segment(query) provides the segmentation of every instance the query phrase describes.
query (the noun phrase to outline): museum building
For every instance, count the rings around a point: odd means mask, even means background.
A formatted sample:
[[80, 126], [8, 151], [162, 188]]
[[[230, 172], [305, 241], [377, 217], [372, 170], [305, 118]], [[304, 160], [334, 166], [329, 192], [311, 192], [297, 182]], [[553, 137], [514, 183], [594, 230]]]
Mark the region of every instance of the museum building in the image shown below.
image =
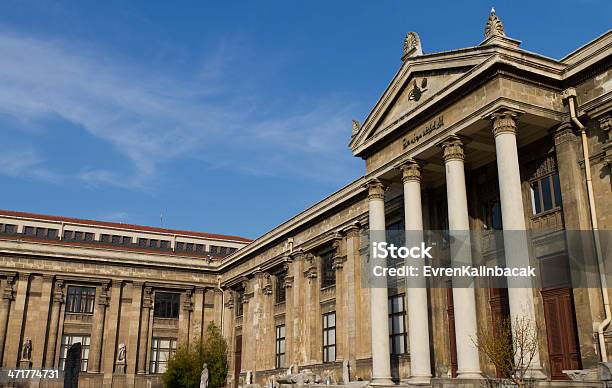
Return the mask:
[[[472, 382], [499, 373], [472, 342], [479, 330], [495, 330], [494, 322], [524, 316], [537, 323], [538, 346], [529, 366], [529, 374], [544, 384], [568, 381], [568, 370], [589, 370], [612, 357], [612, 316], [605, 276], [592, 287], [573, 287], [562, 283], [536, 287], [486, 287], [463, 288], [421, 287], [369, 288], [362, 285], [368, 230], [469, 230], [476, 234], [474, 244], [485, 248], [461, 253], [475, 264], [487, 259], [481, 254], [502, 244], [494, 230], [591, 231], [584, 243], [598, 261], [605, 259], [597, 232], [612, 229], [612, 140], [612, 30], [557, 61], [522, 49], [519, 41], [508, 36], [499, 17], [492, 11], [485, 25], [483, 41], [477, 46], [437, 53], [424, 53], [419, 36], [412, 31], [405, 37], [400, 68], [362, 124], [354, 120], [349, 147], [355, 156], [365, 160], [365, 175], [253, 241], [241, 238], [10, 212], [0, 212], [0, 268], [3, 299], [0, 312], [0, 354], [3, 366], [62, 367], [67, 344], [80, 341], [84, 344], [82, 378], [93, 386], [154, 386], [177, 344], [195, 342], [209, 320], [218, 324], [229, 344], [228, 387], [270, 384], [290, 368], [309, 371], [343, 384], [343, 365], [348, 365], [350, 380], [368, 381], [374, 385]], [[539, 263], [563, 262], [569, 256], [568, 246], [552, 245], [543, 250], [530, 243], [505, 250], [506, 261], [521, 263], [527, 256]], [[24, 360], [20, 352], [25, 341], [31, 340], [32, 357]]]

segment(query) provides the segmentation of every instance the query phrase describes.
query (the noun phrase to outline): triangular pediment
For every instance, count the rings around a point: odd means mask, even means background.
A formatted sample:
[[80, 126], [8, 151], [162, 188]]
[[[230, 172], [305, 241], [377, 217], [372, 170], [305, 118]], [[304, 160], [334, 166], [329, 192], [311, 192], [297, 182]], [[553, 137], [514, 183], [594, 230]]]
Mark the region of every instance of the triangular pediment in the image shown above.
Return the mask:
[[460, 83], [493, 56], [494, 52], [481, 48], [475, 47], [473, 48], [444, 53], [425, 55], [413, 58], [403, 63], [401, 67], [373, 109], [359, 129], [354, 135], [349, 145], [355, 154], [370, 139], [387, 130], [411, 114], [437, 102], [444, 95]]

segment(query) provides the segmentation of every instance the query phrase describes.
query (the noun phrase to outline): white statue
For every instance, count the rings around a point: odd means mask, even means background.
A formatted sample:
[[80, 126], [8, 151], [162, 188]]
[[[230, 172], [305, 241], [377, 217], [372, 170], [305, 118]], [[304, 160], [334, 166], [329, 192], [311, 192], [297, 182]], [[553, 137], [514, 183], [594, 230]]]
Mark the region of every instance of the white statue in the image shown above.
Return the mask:
[[245, 384], [248, 385], [252, 384], [252, 373], [249, 369], [246, 374], [246, 379]]
[[119, 346], [119, 348], [117, 358], [117, 362], [119, 363], [123, 363], [125, 362], [126, 354], [126, 345], [123, 343], [122, 342]]
[[209, 378], [209, 371], [206, 363], [203, 364], [203, 369], [201, 373], [200, 388], [208, 388]]

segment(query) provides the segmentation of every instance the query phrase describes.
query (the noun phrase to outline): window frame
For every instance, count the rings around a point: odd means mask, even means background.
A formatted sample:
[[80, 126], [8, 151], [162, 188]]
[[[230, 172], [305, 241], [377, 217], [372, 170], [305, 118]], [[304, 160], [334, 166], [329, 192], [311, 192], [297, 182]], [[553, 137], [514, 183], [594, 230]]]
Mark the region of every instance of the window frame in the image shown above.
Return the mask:
[[[275, 326], [275, 363], [276, 369], [283, 368], [285, 367], [286, 345], [286, 327], [284, 323], [283, 324]], [[280, 350], [282, 346], [282, 351]]]
[[66, 313], [79, 314], [93, 315], [95, 308], [96, 287], [80, 285], [68, 285], [66, 295], [66, 304], [65, 311]]
[[[81, 342], [81, 372], [87, 372], [89, 358], [89, 354], [91, 343], [91, 335], [86, 334], [70, 333], [64, 333], [61, 339], [58, 369], [65, 370], [65, 362], [67, 358], [67, 354], [68, 350], [74, 343]], [[75, 338], [81, 338], [81, 341], [74, 341]], [[86, 337], [88, 340], [86, 345], [84, 340]], [[65, 341], [66, 338], [71, 339]]]
[[321, 268], [321, 289], [331, 287], [336, 285], [336, 272], [333, 266], [333, 262], [334, 254], [333, 250], [330, 250], [320, 254]]
[[[407, 333], [406, 316], [406, 305], [405, 294], [396, 294], [388, 297], [389, 311], [388, 315], [389, 333], [389, 344], [390, 354], [395, 356], [408, 353]], [[403, 330], [397, 329], [395, 327], [395, 317], [400, 317], [402, 322]], [[395, 312], [393, 301], [395, 299], [401, 300], [401, 309], [396, 311]], [[403, 351], [398, 351], [402, 349], [396, 349], [395, 339], [399, 337], [402, 342]]]
[[[151, 340], [151, 353], [149, 367], [149, 374], [163, 374], [167, 370], [167, 366], [170, 359], [176, 353], [177, 349], [177, 338], [173, 337], [153, 337]], [[167, 352], [168, 353], [165, 361], [160, 361], [159, 358], [161, 351]], [[169, 348], [161, 348], [159, 344], [163, 341], [169, 341]], [[160, 370], [161, 365], [165, 366], [164, 370]]]
[[[550, 173], [543, 175], [529, 181], [529, 186], [532, 212], [532, 216], [538, 216], [553, 211], [561, 209], [563, 204], [558, 171], [555, 171]], [[548, 185], [549, 189], [551, 207], [545, 210], [545, 199], [543, 185], [544, 180]], [[537, 189], [533, 187], [537, 184]], [[558, 195], [561, 198], [557, 198]]]
[[[333, 311], [322, 314], [322, 337], [323, 341], [322, 344], [323, 362], [328, 363], [335, 362], [337, 358], [337, 335], [336, 331], [337, 325], [336, 318], [336, 311]], [[329, 318], [333, 315], [333, 325], [329, 325]], [[333, 343], [330, 343], [330, 333], [333, 332]], [[333, 360], [330, 356], [330, 353], [333, 348]]]
[[169, 319], [178, 319], [180, 312], [180, 293], [176, 292], [162, 291], [155, 291], [154, 296], [154, 318]]
[[287, 274], [286, 272], [280, 272], [276, 274], [275, 285], [275, 302], [276, 304], [283, 303], [286, 301], [286, 296], [285, 281]]

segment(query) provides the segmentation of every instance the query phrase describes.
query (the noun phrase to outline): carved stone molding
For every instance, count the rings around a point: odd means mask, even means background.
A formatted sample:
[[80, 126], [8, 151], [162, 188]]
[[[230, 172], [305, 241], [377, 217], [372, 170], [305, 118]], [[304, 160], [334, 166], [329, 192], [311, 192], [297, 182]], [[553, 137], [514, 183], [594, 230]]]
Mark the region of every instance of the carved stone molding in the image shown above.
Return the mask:
[[143, 308], [148, 308], [150, 309], [153, 305], [153, 288], [150, 286], [146, 286], [145, 288], [144, 286], [143, 297]]
[[403, 54], [402, 59], [405, 60], [410, 57], [422, 55], [423, 54], [421, 42], [419, 35], [415, 32], [408, 32], [404, 39], [403, 46]]
[[108, 306], [109, 304], [110, 297], [108, 292], [109, 290], [110, 285], [110, 281], [102, 284], [100, 288], [100, 292], [97, 299], [97, 304], [101, 306]]
[[610, 132], [612, 129], [612, 115], [608, 113], [608, 115], [604, 117], [599, 119], [599, 124], [601, 129], [607, 133], [607, 140], [608, 142], [612, 140]]
[[386, 187], [380, 180], [376, 179], [372, 179], [367, 183], [368, 193], [368, 200], [384, 200]]
[[316, 279], [318, 275], [318, 272], [316, 266], [312, 266], [310, 267], [304, 271], [304, 275], [308, 280]]
[[554, 128], [553, 133], [554, 141], [556, 146], [557, 146], [566, 142], [573, 141], [575, 142], [578, 141], [577, 137], [574, 132], [574, 128], [570, 121], [564, 121]]
[[463, 143], [459, 137], [452, 135], [441, 143], [441, 146], [443, 150], [443, 157], [445, 161], [456, 160], [464, 160], [465, 156], [464, 152]]
[[54, 303], [60, 303], [60, 304], [64, 302], [64, 291], [63, 293], [64, 285], [64, 281], [61, 279], [57, 279], [55, 285], [53, 296], [53, 299]]
[[289, 256], [293, 259], [292, 260], [298, 261], [304, 259], [305, 255], [305, 254], [301, 248], [297, 249]]
[[493, 113], [490, 117], [492, 121], [493, 125], [492, 129], [493, 131], [493, 135], [496, 136], [506, 133], [516, 134], [518, 113], [510, 110], [505, 110], [499, 112]]
[[234, 292], [229, 292], [228, 298], [225, 304], [225, 307], [228, 309], [233, 309], [234, 307], [235, 302], [234, 299]]
[[412, 158], [411, 158], [407, 160], [399, 167], [402, 172], [402, 182], [415, 181], [420, 182], [421, 178], [421, 164]]
[[272, 280], [271, 274], [267, 272], [263, 274], [263, 280], [262, 293], [267, 296], [272, 295], [273, 291]]
[[294, 277], [292, 276], [286, 276], [284, 280], [284, 286], [286, 289], [291, 288], [293, 287], [294, 279]]
[[183, 304], [183, 310], [186, 311], [193, 311], [193, 306], [192, 297], [193, 291], [189, 289], [185, 291], [185, 296]]
[[358, 223], [357, 223], [350, 225], [343, 230], [343, 232], [348, 240], [349, 237], [350, 238], [354, 238], [359, 236], [360, 232], [360, 227]]
[[10, 273], [6, 275], [7, 282], [2, 292], [2, 297], [5, 301], [6, 300], [10, 301], [14, 299], [14, 291], [13, 286], [18, 275], [17, 273]]
[[347, 259], [347, 256], [345, 255], [337, 255], [333, 257], [332, 266], [333, 269], [339, 271], [337, 270], [342, 270], [345, 261], [346, 263]]
[[506, 36], [503, 23], [502, 23], [501, 19], [497, 16], [494, 8], [492, 8], [485, 27], [484, 32], [485, 39], [497, 36], [505, 37]]

